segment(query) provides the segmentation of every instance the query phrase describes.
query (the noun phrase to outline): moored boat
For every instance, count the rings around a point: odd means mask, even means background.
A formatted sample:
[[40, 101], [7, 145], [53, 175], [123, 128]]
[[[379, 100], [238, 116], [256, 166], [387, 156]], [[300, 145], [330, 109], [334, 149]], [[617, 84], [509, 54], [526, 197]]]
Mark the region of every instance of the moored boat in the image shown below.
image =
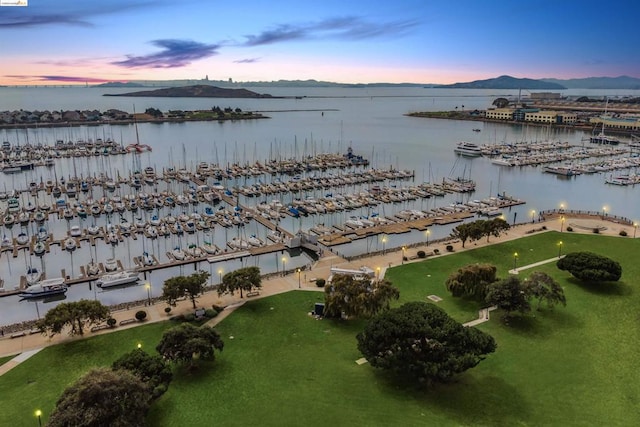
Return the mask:
[[454, 152], [457, 154], [468, 157], [478, 157], [482, 155], [482, 151], [480, 147], [476, 144], [462, 141], [457, 144], [456, 148], [454, 148]]
[[63, 278], [53, 278], [39, 281], [20, 293], [20, 297], [24, 299], [38, 298], [67, 293], [66, 292], [68, 288]]
[[101, 288], [106, 288], [110, 287], [121, 286], [134, 283], [138, 281], [138, 273], [133, 271], [120, 271], [122, 272], [109, 273], [102, 276], [97, 280], [96, 285]]

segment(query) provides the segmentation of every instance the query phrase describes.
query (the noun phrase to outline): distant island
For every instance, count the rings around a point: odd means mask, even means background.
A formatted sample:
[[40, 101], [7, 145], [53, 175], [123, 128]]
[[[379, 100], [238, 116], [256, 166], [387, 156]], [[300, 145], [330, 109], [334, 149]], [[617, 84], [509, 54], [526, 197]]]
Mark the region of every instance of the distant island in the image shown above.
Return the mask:
[[447, 85], [440, 85], [436, 87], [443, 88], [478, 89], [506, 89], [551, 90], [563, 90], [567, 88], [558, 83], [524, 78], [517, 78], [506, 75], [495, 78], [462, 83], [458, 83]]
[[206, 85], [194, 85], [192, 86], [174, 87], [145, 91], [140, 91], [121, 94], [105, 94], [102, 96], [119, 96], [142, 97], [186, 97], [219, 98], [275, 98], [268, 94], [261, 94], [245, 89], [237, 89], [221, 88], [216, 86]]

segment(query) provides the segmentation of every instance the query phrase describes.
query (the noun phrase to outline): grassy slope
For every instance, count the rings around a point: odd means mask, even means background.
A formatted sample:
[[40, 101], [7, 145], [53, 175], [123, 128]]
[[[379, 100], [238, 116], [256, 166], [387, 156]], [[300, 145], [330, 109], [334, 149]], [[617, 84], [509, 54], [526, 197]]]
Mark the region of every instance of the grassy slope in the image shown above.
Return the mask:
[[[449, 298], [443, 284], [450, 271], [471, 262], [490, 262], [498, 266], [501, 277], [513, 266], [513, 252], [519, 252], [518, 266], [557, 256], [557, 240], [564, 239], [563, 253], [585, 247], [621, 261], [624, 269], [623, 279], [617, 285], [594, 288], [578, 285], [567, 273], [558, 271], [553, 263], [537, 268], [554, 275], [566, 288], [568, 307], [541, 311], [505, 327], [498, 313], [479, 327], [494, 336], [499, 344], [497, 352], [450, 384], [440, 385], [429, 391], [419, 391], [397, 383], [367, 365], [357, 366], [356, 335], [363, 323], [315, 320], [306, 314], [322, 296], [311, 292], [293, 292], [250, 302], [218, 326], [226, 347], [213, 364], [206, 364], [194, 374], [178, 370], [169, 391], [151, 410], [149, 426], [204, 425], [213, 422], [226, 426], [255, 424], [272, 425], [419, 425], [640, 425], [639, 405], [640, 383], [635, 365], [638, 337], [637, 310], [640, 300], [632, 279], [640, 273], [634, 258], [640, 242], [599, 236], [546, 233], [519, 240], [391, 269], [387, 276], [401, 287], [401, 302], [424, 299], [432, 293], [444, 298], [439, 304], [462, 322], [475, 317], [479, 304]], [[167, 324], [163, 322], [47, 349], [0, 378], [0, 425], [33, 425], [32, 411], [40, 406], [47, 416], [63, 388], [92, 366], [107, 364], [142, 340], [146, 348], [154, 346]]]

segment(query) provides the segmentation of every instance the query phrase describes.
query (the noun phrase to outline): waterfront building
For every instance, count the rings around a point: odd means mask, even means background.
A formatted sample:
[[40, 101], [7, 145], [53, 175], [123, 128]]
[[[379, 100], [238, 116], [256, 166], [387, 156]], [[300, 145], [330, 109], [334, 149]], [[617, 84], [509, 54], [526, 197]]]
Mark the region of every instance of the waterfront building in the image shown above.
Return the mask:
[[636, 115], [623, 116], [617, 117], [605, 116], [593, 117], [589, 120], [592, 124], [602, 126], [609, 129], [616, 129], [630, 131], [640, 131], [640, 118]]
[[507, 108], [502, 108], [498, 109], [487, 109], [485, 116], [487, 119], [504, 120], [513, 120], [514, 116], [514, 110]]

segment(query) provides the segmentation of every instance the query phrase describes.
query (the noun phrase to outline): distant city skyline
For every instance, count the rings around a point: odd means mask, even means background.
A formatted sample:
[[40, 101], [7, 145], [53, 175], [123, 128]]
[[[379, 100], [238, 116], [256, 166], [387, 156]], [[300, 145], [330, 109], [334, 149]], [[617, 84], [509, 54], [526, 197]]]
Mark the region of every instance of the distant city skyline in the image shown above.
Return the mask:
[[559, 79], [625, 75], [640, 78], [640, 58], [635, 50], [640, 38], [636, 29], [636, 13], [640, 7], [631, 2], [616, 0], [604, 3], [591, 0], [516, 2], [508, 0], [473, 1], [415, 0], [383, 1], [369, 0], [306, 2], [283, 0], [268, 2], [255, 0], [233, 3], [187, 0], [183, 1], [113, 0], [106, 2], [81, 2], [70, 0], [30, 1], [27, 7], [0, 7], [0, 54], [2, 61], [0, 85], [94, 84], [111, 81], [199, 79], [245, 81], [299, 80], [311, 79], [344, 83], [430, 83], [445, 84], [491, 78], [506, 74], [516, 77]]

